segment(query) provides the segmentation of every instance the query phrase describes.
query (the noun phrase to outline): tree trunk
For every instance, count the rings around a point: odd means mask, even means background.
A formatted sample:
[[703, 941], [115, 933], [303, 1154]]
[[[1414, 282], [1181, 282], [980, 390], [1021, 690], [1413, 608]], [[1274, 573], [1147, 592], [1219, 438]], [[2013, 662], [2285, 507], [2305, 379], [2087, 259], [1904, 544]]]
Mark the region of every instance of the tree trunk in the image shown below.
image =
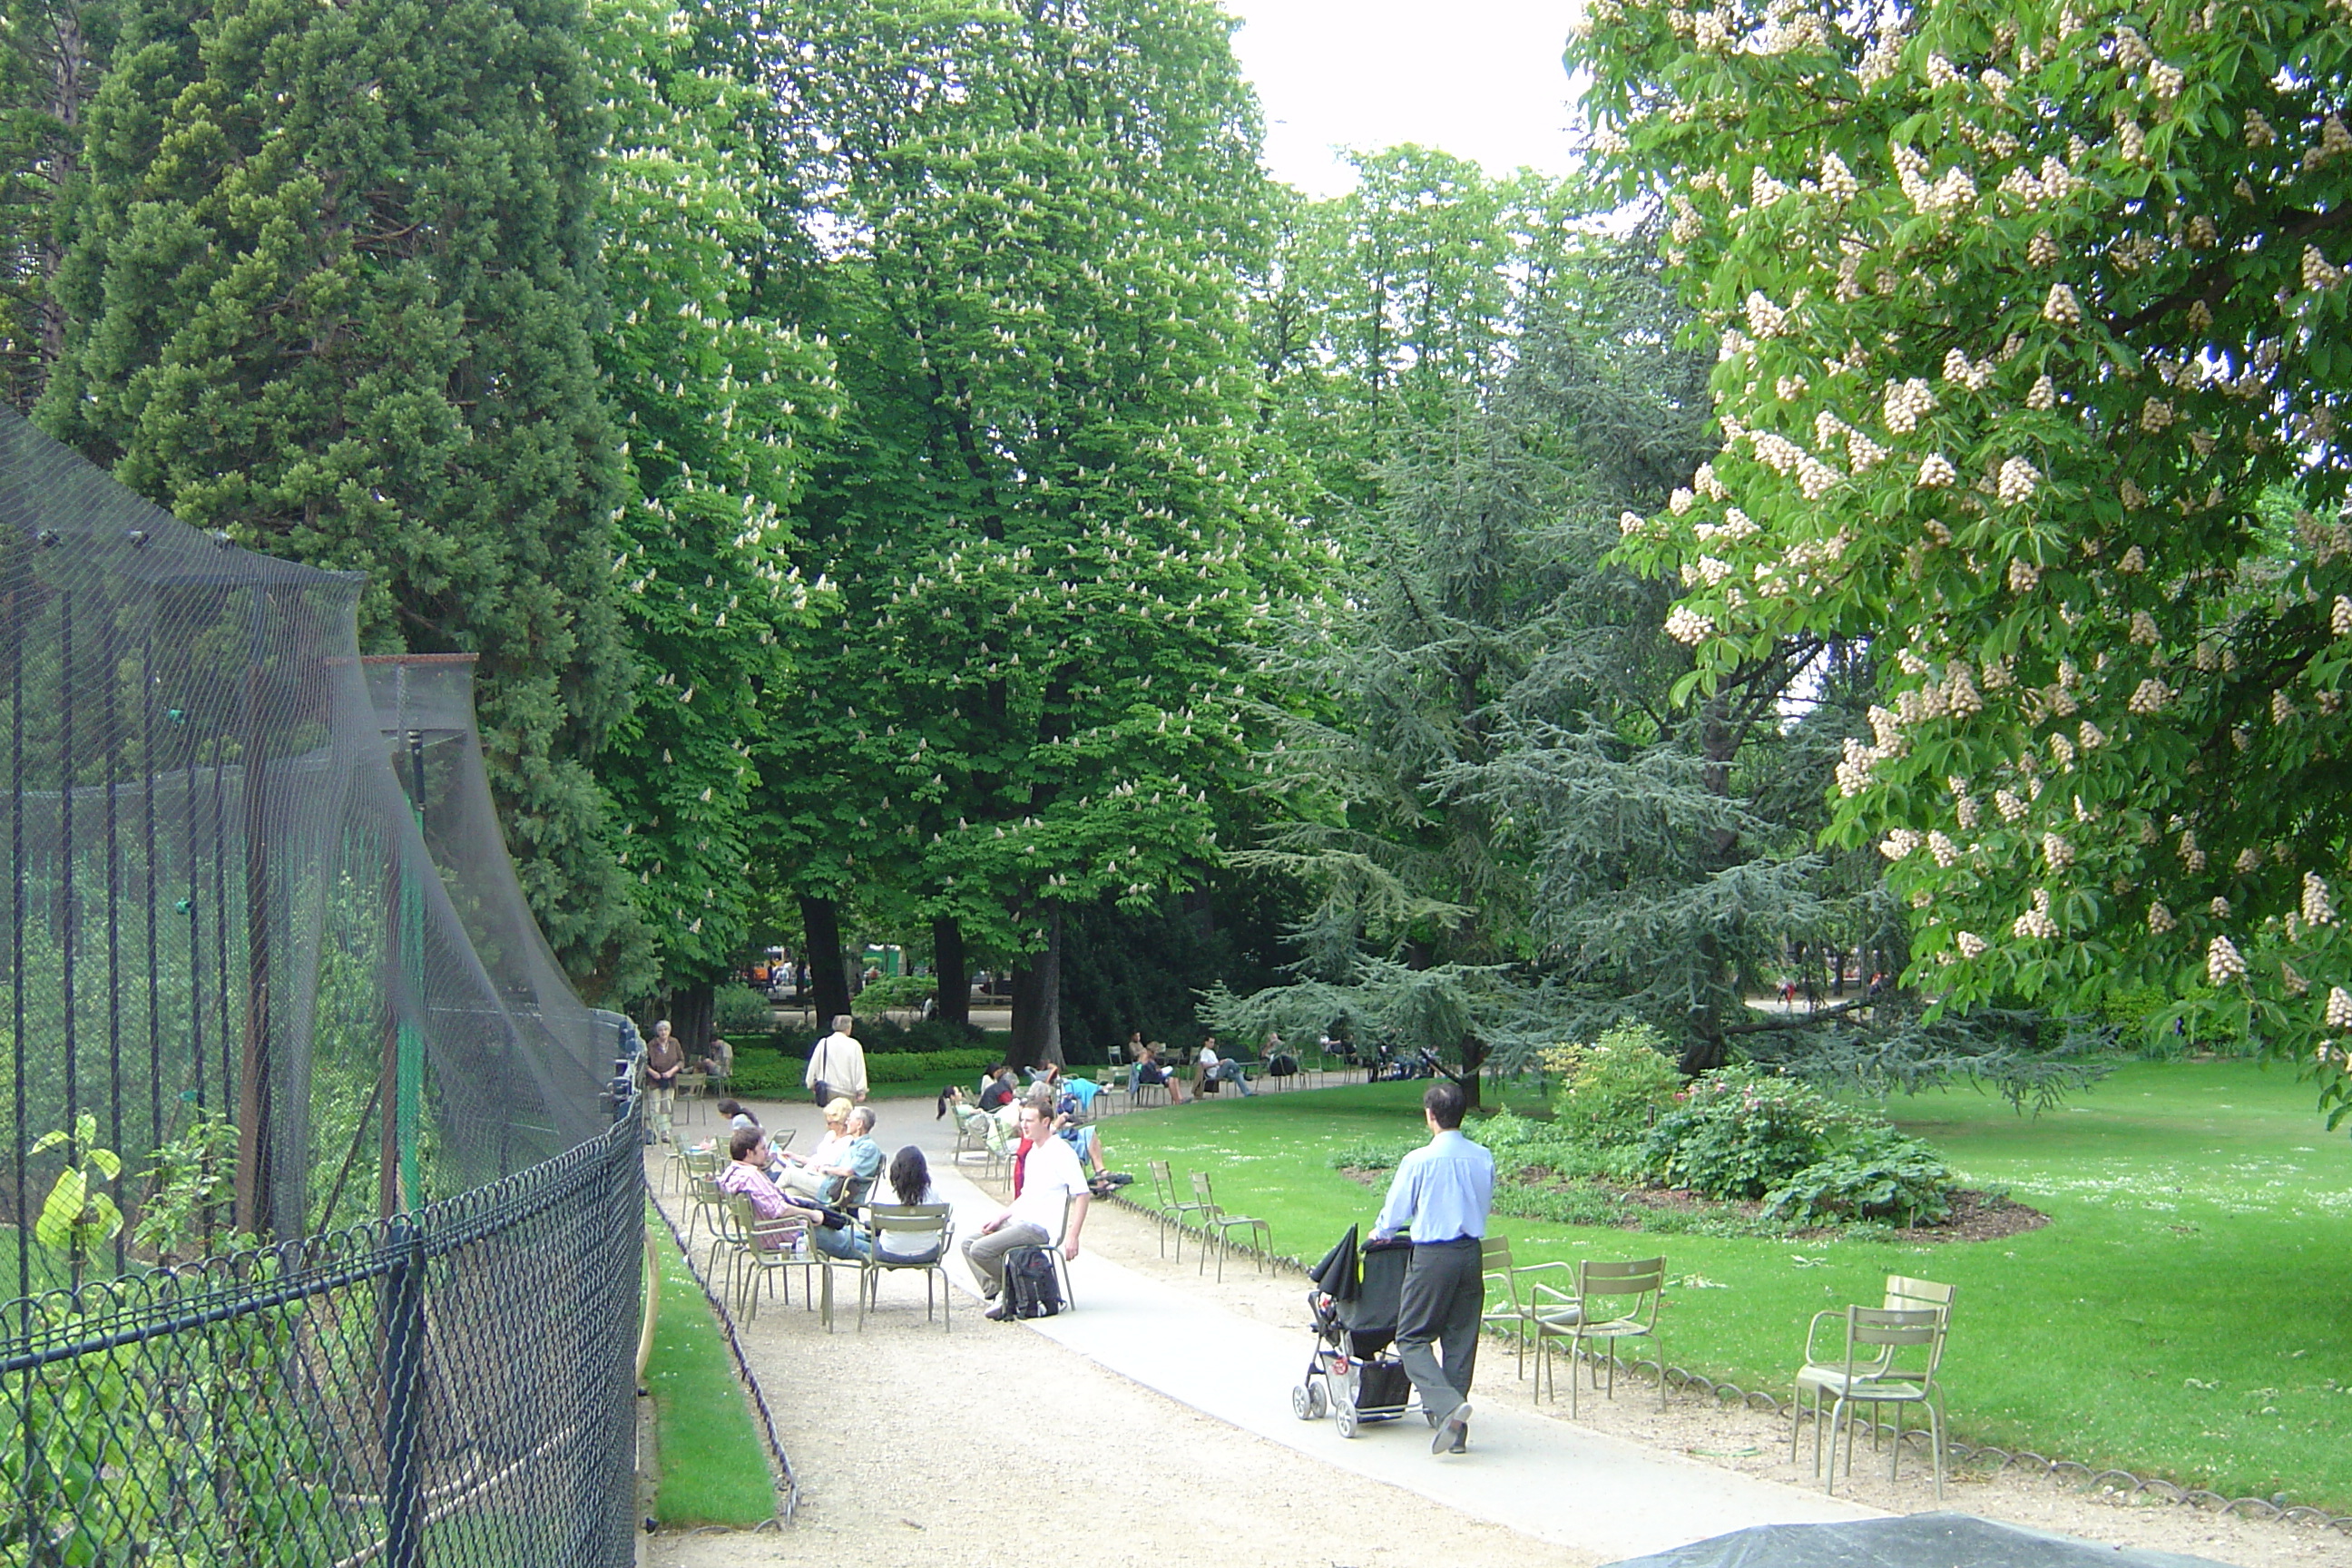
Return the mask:
[[1721, 1034], [1705, 1034], [1695, 1031], [1686, 1036], [1685, 1044], [1678, 1063], [1679, 1070], [1686, 1077], [1693, 1078], [1725, 1066], [1727, 1059], [1727, 1040]]
[[672, 1032], [689, 1060], [698, 1059], [707, 1054], [712, 1036], [716, 984], [707, 981], [673, 988], [669, 1001]]
[[1475, 1034], [1465, 1033], [1459, 1043], [1462, 1068], [1459, 1073], [1447, 1071], [1445, 1076], [1464, 1090], [1467, 1110], [1482, 1109], [1482, 1069], [1490, 1053], [1486, 1042]]
[[803, 894], [800, 900], [803, 921], [809, 983], [821, 1028], [829, 1028], [833, 1017], [851, 1013], [851, 997], [841, 945], [837, 907], [832, 900]]
[[937, 1018], [961, 1026], [969, 1024], [970, 971], [960, 921], [952, 916], [935, 919], [932, 924], [934, 967], [936, 973]]
[[1060, 1034], [1060, 983], [1061, 921], [1057, 912], [1049, 922], [1046, 947], [1014, 968], [1012, 980], [1012, 1041], [1007, 1058], [1018, 1067], [1065, 1064]]

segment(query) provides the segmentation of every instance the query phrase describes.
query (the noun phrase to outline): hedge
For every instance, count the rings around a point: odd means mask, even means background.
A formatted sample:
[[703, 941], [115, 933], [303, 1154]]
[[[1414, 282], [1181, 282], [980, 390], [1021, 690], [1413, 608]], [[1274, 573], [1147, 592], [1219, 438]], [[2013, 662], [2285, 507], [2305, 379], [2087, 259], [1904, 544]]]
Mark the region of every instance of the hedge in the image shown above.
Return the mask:
[[[866, 1058], [869, 1085], [910, 1083], [966, 1073], [975, 1075], [1002, 1060], [1002, 1053], [993, 1047], [971, 1047], [936, 1052], [875, 1054]], [[778, 1056], [762, 1053], [755, 1057], [740, 1054], [728, 1089], [733, 1095], [758, 1098], [793, 1098], [804, 1093], [805, 1056]]]

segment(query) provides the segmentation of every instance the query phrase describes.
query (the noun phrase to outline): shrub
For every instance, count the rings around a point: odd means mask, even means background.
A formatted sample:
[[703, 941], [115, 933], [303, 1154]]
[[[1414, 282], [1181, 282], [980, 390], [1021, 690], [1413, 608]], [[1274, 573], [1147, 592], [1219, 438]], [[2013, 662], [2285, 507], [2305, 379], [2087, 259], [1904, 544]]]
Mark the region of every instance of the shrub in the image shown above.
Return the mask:
[[774, 1026], [774, 1013], [766, 996], [749, 987], [739, 985], [722, 985], [718, 988], [713, 999], [712, 1027], [721, 1036], [771, 1032]]
[[1923, 1142], [1888, 1131], [1872, 1132], [1843, 1151], [1807, 1167], [1767, 1195], [1762, 1216], [1798, 1225], [1898, 1217], [1906, 1226], [1948, 1217], [1953, 1173], [1935, 1149]]
[[860, 1018], [856, 1033], [868, 1054], [976, 1049], [989, 1046], [987, 1032], [972, 1025], [940, 1019], [919, 1020], [906, 1026], [886, 1018]]
[[936, 993], [937, 980], [930, 976], [901, 975], [886, 977], [869, 983], [857, 994], [855, 1005], [857, 1009], [878, 1014], [887, 1010], [919, 1007]]
[[[869, 1054], [866, 1062], [869, 1086], [877, 1088], [886, 1085], [922, 1082], [935, 1078], [975, 1075], [1002, 1058], [993, 1047], [972, 1047], [945, 1051]], [[730, 1092], [741, 1098], [790, 1099], [804, 1095], [805, 1055], [770, 1056], [763, 1054], [751, 1058], [739, 1054], [736, 1072], [729, 1085]]]
[[1664, 1180], [1717, 1198], [1759, 1198], [1854, 1141], [1864, 1131], [1885, 1124], [1840, 1105], [1800, 1079], [1764, 1077], [1748, 1068], [1727, 1068], [1703, 1076], [1685, 1091], [1683, 1105], [1660, 1118], [1641, 1146], [1644, 1167]]
[[1418, 1145], [1417, 1142], [1389, 1139], [1365, 1138], [1335, 1150], [1328, 1157], [1328, 1163], [1333, 1169], [1386, 1170], [1395, 1167], [1403, 1155]]
[[1666, 1053], [1664, 1038], [1650, 1025], [1636, 1023], [1614, 1026], [1591, 1044], [1563, 1046], [1543, 1053], [1544, 1068], [1563, 1080], [1554, 1100], [1559, 1125], [1571, 1135], [1605, 1150], [1641, 1143], [1656, 1120], [1673, 1108], [1685, 1079]]

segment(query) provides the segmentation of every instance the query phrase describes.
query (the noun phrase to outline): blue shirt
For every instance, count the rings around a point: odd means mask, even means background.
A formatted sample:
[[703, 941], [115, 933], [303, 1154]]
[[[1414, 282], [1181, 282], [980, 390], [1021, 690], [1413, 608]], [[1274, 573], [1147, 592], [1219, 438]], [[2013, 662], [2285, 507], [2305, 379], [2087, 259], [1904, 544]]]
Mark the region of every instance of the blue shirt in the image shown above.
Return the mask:
[[1409, 1229], [1412, 1241], [1423, 1244], [1483, 1237], [1494, 1192], [1494, 1160], [1490, 1151], [1450, 1129], [1402, 1158], [1374, 1230], [1375, 1237], [1389, 1237]]

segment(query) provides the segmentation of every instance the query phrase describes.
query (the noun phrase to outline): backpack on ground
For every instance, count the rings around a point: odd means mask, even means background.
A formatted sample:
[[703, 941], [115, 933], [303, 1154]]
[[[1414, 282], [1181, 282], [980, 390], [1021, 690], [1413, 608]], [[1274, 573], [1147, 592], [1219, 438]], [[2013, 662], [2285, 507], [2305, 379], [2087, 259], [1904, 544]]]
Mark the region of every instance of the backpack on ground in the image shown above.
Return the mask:
[[1031, 1246], [1013, 1248], [1005, 1257], [1005, 1289], [1012, 1317], [1029, 1319], [1058, 1315], [1064, 1304], [1054, 1259], [1047, 1248]]

